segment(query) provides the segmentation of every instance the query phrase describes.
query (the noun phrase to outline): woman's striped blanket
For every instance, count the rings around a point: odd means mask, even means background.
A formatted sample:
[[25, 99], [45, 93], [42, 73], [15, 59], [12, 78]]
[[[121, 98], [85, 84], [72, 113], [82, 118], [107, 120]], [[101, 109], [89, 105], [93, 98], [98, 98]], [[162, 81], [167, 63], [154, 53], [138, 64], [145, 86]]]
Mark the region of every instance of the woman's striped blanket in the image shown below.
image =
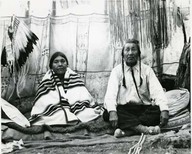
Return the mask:
[[68, 67], [64, 79], [64, 83], [63, 85], [55, 73], [51, 70], [48, 71], [43, 78], [39, 86], [37, 91], [34, 105], [31, 112], [31, 116], [29, 119], [30, 123], [34, 125], [42, 125], [44, 124], [49, 125], [53, 125], [68, 124], [66, 125], [76, 124], [79, 120], [82, 122], [87, 122], [92, 120], [96, 118], [100, 115], [101, 111], [98, 107], [94, 108], [95, 104], [94, 100], [90, 93], [89, 93], [79, 75], [73, 71]]

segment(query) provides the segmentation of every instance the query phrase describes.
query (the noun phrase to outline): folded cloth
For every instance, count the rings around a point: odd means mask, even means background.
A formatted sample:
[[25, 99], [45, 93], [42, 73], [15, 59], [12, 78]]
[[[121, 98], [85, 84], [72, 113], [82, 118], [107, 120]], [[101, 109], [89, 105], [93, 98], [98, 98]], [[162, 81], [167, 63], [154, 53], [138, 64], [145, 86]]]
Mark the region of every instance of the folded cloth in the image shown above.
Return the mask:
[[170, 116], [174, 116], [176, 114], [181, 111], [181, 110], [186, 108], [189, 102], [190, 95], [188, 90], [183, 88], [182, 89], [178, 89], [167, 91], [165, 94], [168, 100], [169, 114]]
[[161, 132], [163, 132], [173, 130], [177, 131], [177, 130], [181, 129], [183, 125], [189, 124], [191, 122], [190, 113], [186, 106], [188, 106], [190, 97], [189, 92], [187, 89], [181, 88], [183, 89], [178, 89], [167, 91], [165, 94], [168, 100], [169, 112], [169, 119], [168, 124], [161, 128]]
[[188, 109], [184, 109], [186, 110], [183, 110], [174, 115], [175, 116], [170, 117], [168, 122], [166, 126], [165, 124], [165, 126], [161, 128], [161, 132], [164, 132], [172, 130], [178, 131], [180, 129], [185, 125], [187, 125], [191, 123], [191, 119], [190, 112], [189, 113]]

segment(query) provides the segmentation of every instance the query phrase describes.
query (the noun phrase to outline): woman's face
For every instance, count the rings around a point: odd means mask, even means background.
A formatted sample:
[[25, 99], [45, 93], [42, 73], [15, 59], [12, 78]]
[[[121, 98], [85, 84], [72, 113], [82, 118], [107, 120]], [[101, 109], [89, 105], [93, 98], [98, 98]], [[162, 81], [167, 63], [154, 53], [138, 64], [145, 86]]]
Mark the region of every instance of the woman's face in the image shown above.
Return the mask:
[[53, 71], [57, 74], [60, 75], [65, 74], [66, 70], [68, 65], [66, 59], [61, 56], [56, 57], [53, 61], [52, 66]]

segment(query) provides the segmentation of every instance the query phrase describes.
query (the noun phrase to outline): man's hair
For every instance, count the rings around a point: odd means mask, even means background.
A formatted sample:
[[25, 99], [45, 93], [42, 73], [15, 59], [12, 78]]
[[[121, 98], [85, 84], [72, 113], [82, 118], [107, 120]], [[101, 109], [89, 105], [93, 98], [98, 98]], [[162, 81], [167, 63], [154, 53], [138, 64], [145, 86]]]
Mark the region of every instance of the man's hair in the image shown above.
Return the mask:
[[54, 59], [58, 57], [59, 56], [63, 57], [66, 61], [68, 66], [68, 60], [65, 54], [59, 51], [57, 52], [55, 52], [51, 57], [49, 64], [49, 68], [52, 69], [52, 66]]
[[128, 39], [125, 43], [122, 49], [122, 54], [121, 52], [122, 58], [122, 64], [123, 78], [123, 85], [126, 89], [125, 73], [124, 72], [124, 49], [126, 44], [128, 43], [132, 43], [136, 44], [139, 58], [139, 67], [140, 71], [139, 69], [140, 73], [140, 87], [142, 83], [141, 72], [141, 53], [139, 43], [139, 41], [135, 39]]
[[132, 43], [136, 44], [139, 56], [140, 56], [141, 53], [139, 45], [139, 41], [135, 39], [128, 39], [125, 43], [122, 49], [122, 57], [124, 57], [124, 49], [126, 44], [128, 43]]

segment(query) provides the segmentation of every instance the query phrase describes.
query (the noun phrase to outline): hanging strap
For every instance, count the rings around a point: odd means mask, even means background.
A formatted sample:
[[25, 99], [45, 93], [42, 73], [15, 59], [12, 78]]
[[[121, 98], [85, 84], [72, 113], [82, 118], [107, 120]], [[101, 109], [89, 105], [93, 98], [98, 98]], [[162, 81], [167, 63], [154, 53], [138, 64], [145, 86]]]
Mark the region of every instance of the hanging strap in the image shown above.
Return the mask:
[[138, 96], [140, 99], [143, 104], [143, 100], [142, 100], [140, 95], [138, 89], [134, 75], [134, 72], [132, 66], [131, 68], [131, 73], [133, 78], [134, 84], [135, 85]]

